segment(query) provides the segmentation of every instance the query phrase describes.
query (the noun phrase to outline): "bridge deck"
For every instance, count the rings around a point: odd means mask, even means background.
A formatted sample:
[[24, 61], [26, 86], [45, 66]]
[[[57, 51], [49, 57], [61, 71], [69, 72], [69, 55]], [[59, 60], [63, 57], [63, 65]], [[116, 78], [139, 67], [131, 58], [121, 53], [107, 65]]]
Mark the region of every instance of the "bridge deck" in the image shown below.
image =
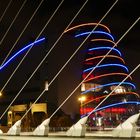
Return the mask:
[[[65, 132], [49, 133], [48, 137], [36, 136], [32, 136], [32, 133], [30, 132], [22, 132], [20, 136], [7, 136], [6, 134], [0, 135], [0, 140], [26, 140], [24, 139], [29, 140], [64, 140], [62, 139], [69, 140], [85, 140], [89, 139], [96, 140], [113, 140], [111, 139], [116, 140], [124, 140], [124, 137], [123, 139], [119, 138], [113, 138], [111, 135], [111, 131], [97, 131], [90, 133], [86, 133], [86, 136], [83, 138], [67, 137], [65, 133]], [[136, 136], [137, 137], [132, 139], [131, 137], [131, 140], [140, 140], [140, 132], [137, 132]], [[129, 140], [128, 137], [127, 140]]]

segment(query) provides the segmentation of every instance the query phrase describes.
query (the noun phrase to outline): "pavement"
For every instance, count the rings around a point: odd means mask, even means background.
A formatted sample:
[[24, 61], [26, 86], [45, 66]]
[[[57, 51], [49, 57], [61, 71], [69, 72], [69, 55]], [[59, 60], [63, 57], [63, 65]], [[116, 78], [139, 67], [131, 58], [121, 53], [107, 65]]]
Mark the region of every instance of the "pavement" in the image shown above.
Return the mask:
[[65, 132], [61, 132], [49, 133], [49, 135], [45, 137], [43, 136], [32, 136], [32, 132], [22, 132], [20, 136], [9, 136], [6, 134], [0, 135], [0, 140], [26, 140], [24, 139], [29, 140], [64, 140], [62, 139], [67, 140], [90, 140], [88, 139], [97, 140], [122, 140], [126, 139], [127, 140], [140, 140], [140, 132], [137, 132], [136, 134], [136, 138], [121, 138], [123, 139], [119, 138], [116, 138], [112, 137], [111, 132], [112, 131], [92, 131], [94, 132], [86, 133], [85, 137], [81, 138], [77, 137], [67, 137]]

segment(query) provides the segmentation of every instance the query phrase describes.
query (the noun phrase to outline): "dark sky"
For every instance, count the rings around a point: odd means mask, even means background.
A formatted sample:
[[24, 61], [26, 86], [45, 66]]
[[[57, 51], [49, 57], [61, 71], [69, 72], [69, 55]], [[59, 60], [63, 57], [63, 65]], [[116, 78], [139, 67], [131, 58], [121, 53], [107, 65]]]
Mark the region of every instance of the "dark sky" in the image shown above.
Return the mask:
[[[46, 45], [41, 49], [34, 49], [32, 53], [28, 59], [31, 63], [27, 65], [28, 71], [32, 71], [38, 64], [41, 59], [42, 59], [46, 52], [52, 45], [68, 24], [72, 18], [85, 1], [86, 0], [66, 0], [50, 23], [42, 34], [41, 36], [47, 37]], [[119, 1], [102, 23], [108, 26], [117, 41], [132, 24], [140, 15], [140, 10], [138, 0], [119, 0]], [[57, 6], [60, 2], [60, 0], [55, 1], [49, 0], [44, 0], [44, 2], [25, 32], [20, 39], [12, 53], [16, 52], [18, 50], [23, 46], [28, 43], [35, 38], [47, 21]], [[27, 2], [7, 35], [5, 39], [0, 47], [0, 63], [2, 61], [12, 46], [27, 22], [33, 13], [40, 1], [41, 0], [27, 0]], [[140, 37], [140, 21], [126, 36], [119, 44], [118, 47], [122, 52], [126, 64], [131, 71], [134, 67], [140, 63], [140, 47], [139, 43]], [[81, 23], [94, 22], [98, 22], [108, 9], [113, 4], [114, 0], [90, 0], [71, 26], [73, 26]], [[8, 28], [13, 19], [24, 0], [13, 0], [11, 5], [4, 17], [0, 23], [0, 40]], [[57, 50], [57, 53], [54, 48], [54, 50], [50, 56], [48, 62], [55, 62], [47, 65], [50, 66], [49, 70], [45, 76], [50, 72], [52, 72], [51, 77], [56, 73], [59, 68], [58, 64], [63, 64], [63, 62], [61, 63], [61, 59], [66, 60], [66, 58], [62, 57], [61, 58], [62, 54], [66, 54], [67, 53], [62, 51], [64, 50], [61, 45], [61, 51]], [[12, 86], [16, 83], [18, 90], [20, 86], [21, 87], [26, 80], [26, 78], [22, 79], [23, 74], [23, 70], [26, 68], [24, 64], [17, 73], [11, 83], [7, 88], [12, 90], [16, 88]], [[0, 70], [0, 86], [2, 87], [3, 83], [5, 82], [12, 71], [21, 59], [20, 56], [15, 62], [10, 64], [10, 66], [6, 68], [6, 70], [2, 72]], [[137, 87], [138, 92], [140, 92], [140, 85], [139, 80], [140, 70], [136, 70], [138, 71], [133, 74], [133, 80]], [[0, 18], [7, 4], [11, 0], [0, 0]], [[60, 44], [64, 44], [63, 47], [69, 45], [65, 42], [61, 41]], [[66, 78], [62, 78], [63, 80], [61, 84], [59, 81], [59, 85], [63, 85]], [[34, 66], [30, 69], [30, 64]], [[68, 50], [68, 56], [71, 55]], [[75, 66], [71, 65], [72, 67], [74, 70]], [[26, 60], [24, 63], [28, 62]], [[60, 61], [57, 59], [60, 58]]]

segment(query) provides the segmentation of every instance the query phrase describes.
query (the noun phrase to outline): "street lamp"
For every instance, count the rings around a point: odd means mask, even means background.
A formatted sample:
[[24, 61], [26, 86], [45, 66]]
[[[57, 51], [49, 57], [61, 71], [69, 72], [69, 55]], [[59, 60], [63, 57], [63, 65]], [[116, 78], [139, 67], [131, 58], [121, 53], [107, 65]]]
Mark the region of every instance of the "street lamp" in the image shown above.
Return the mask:
[[86, 97], [84, 96], [79, 97], [78, 99], [80, 102], [81, 111], [83, 112], [84, 115], [84, 112], [83, 103], [86, 99]]
[[2, 92], [0, 92], [0, 98], [2, 96]]

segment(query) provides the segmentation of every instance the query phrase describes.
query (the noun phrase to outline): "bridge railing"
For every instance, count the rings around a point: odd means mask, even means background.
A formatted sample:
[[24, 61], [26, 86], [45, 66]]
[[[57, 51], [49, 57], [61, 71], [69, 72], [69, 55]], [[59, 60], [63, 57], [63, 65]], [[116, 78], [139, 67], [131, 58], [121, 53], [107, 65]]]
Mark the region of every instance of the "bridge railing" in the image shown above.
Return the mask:
[[[87, 132], [100, 131], [111, 131], [115, 128], [111, 127], [104, 127], [106, 128], [102, 127], [87, 127], [86, 130]], [[49, 127], [49, 132], [60, 132], [63, 131], [61, 132], [66, 132], [70, 127]], [[29, 127], [31, 128], [22, 128], [21, 132], [22, 131], [23, 132], [32, 132], [36, 129], [33, 127]], [[137, 131], [140, 131], [140, 127], [137, 127]]]

